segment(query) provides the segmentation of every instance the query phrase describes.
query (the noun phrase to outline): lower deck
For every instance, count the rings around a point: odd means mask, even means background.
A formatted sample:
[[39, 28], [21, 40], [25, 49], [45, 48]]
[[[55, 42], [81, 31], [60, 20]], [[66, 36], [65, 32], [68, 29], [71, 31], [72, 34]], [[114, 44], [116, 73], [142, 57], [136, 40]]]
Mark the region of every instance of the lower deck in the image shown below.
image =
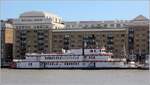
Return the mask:
[[121, 67], [125, 67], [125, 63], [123, 62], [116, 62], [112, 61], [114, 62], [107, 61], [109, 62], [104, 61], [106, 62], [102, 61], [104, 62], [100, 61], [102, 62], [98, 61], [100, 62], [96, 61], [98, 62], [90, 61], [84, 61], [86, 62], [80, 61], [66, 61], [64, 62], [60, 61], [62, 62], [58, 62], [54, 61], [56, 62], [48, 61], [50, 62], [46, 61], [33, 61], [35, 62], [31, 61], [22, 61], [18, 62], [15, 62], [15, 66], [13, 67], [18, 68], [109, 68], [114, 67], [112, 68], [118, 67], [123, 68]]

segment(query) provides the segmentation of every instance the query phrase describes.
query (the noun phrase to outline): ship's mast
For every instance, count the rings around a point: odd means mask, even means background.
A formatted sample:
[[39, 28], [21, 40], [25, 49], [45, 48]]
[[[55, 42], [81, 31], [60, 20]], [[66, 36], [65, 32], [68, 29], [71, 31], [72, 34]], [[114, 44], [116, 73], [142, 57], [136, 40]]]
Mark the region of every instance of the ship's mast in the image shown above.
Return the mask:
[[84, 56], [85, 55], [84, 51], [85, 39], [83, 36], [82, 45], [82, 55]]

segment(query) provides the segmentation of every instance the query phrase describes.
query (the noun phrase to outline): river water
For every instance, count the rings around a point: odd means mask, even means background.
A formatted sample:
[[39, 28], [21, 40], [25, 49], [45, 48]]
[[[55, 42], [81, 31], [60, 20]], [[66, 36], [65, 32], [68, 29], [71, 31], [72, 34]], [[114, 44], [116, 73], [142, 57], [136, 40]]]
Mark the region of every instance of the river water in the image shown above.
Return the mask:
[[51, 70], [49, 69], [39, 70], [27, 69], [29, 70], [21, 69], [1, 69], [1, 83], [0, 85], [150, 85], [150, 80], [149, 71], [147, 70]]

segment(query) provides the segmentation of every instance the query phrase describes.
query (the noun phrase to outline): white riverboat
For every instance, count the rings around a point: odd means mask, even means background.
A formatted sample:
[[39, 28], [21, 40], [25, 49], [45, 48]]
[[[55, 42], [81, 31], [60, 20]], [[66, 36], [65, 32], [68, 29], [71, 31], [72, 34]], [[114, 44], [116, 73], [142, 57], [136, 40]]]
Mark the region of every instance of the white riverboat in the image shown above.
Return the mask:
[[105, 48], [100, 49], [96, 48], [98, 49], [84, 49], [84, 56], [83, 53], [83, 49], [73, 49], [66, 51], [68, 52], [63, 51], [62, 53], [58, 53], [42, 54], [32, 53], [28, 53], [25, 55], [25, 59], [14, 59], [13, 62], [12, 67], [15, 68], [124, 68], [125, 60], [121, 59], [115, 59], [111, 58], [113, 54], [105, 51]]

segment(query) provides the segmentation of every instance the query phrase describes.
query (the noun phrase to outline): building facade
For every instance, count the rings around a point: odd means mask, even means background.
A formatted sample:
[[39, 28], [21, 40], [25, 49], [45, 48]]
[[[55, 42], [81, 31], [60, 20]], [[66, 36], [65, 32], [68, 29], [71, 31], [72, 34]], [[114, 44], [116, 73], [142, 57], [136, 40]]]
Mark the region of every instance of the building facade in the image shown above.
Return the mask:
[[[82, 42], [84, 37], [88, 37], [90, 41], [90, 38], [94, 40], [94, 43], [88, 44], [88, 42], [86, 48], [100, 48], [105, 47], [111, 52], [113, 52], [115, 57], [120, 57], [124, 57], [124, 52], [126, 52], [128, 44], [127, 41], [127, 30], [125, 29], [85, 29], [74, 29], [70, 30], [62, 29], [53, 30], [47, 29], [43, 30], [27, 29], [25, 30], [15, 30], [16, 37], [14, 45], [15, 46], [14, 51], [15, 51], [14, 53], [17, 59], [18, 58], [22, 58], [20, 57], [26, 54], [24, 53], [43, 53], [58, 52], [62, 52], [62, 49], [67, 49], [65, 50], [73, 49], [82, 48]], [[119, 52], [119, 56], [118, 54]], [[121, 56], [120, 55], [121, 53]]]
[[13, 30], [14, 30], [11, 22], [7, 21], [1, 21], [1, 25], [0, 23], [1, 29], [1, 39], [0, 37], [1, 41], [1, 44], [0, 42], [1, 48], [0, 50], [1, 54], [1, 66], [9, 66], [9, 63], [12, 61], [13, 57]]
[[132, 20], [102, 21], [89, 21], [69, 22], [64, 22], [63, 24], [61, 18], [56, 16], [54, 18], [50, 13], [42, 12], [27, 12], [22, 14], [21, 14], [20, 18], [15, 20], [13, 26], [14, 24], [15, 29], [14, 34], [14, 41], [13, 54], [14, 58], [24, 58], [25, 53], [44, 53], [57, 52], [61, 52], [63, 48], [64, 49], [69, 50], [69, 49], [73, 49], [82, 48], [83, 46], [83, 41], [85, 37], [86, 39], [86, 48], [100, 48], [105, 47], [108, 51], [113, 52], [115, 58], [122, 58], [127, 57], [131, 54], [134, 53], [138, 55], [140, 54], [144, 55], [148, 55], [149, 51], [148, 46], [149, 48], [149, 20], [143, 16], [141, 15]]
[[62, 19], [59, 17], [53, 14], [45, 12], [32, 11], [30, 12], [26, 12], [20, 15], [20, 17], [18, 19], [14, 20], [14, 24], [13, 24], [15, 28], [14, 37], [14, 45], [13, 54], [15, 58], [22, 58], [25, 53], [46, 53], [52, 50], [50, 49], [51, 45], [51, 34], [50, 30], [55, 29], [62, 29], [64, 28], [64, 24], [62, 23]]
[[130, 55], [133, 54], [135, 54], [137, 56], [136, 58], [137, 62], [139, 60], [144, 60], [145, 57], [143, 57], [149, 54], [149, 27], [150, 29], [149, 24], [150, 23], [149, 20], [147, 18], [141, 15], [137, 17], [131, 21], [132, 22], [128, 24], [128, 50]]
[[61, 52], [63, 48], [64, 49], [68, 50], [69, 49], [79, 49], [83, 47], [82, 41], [83, 43], [83, 38], [84, 38], [88, 39], [86, 40], [87, 42], [85, 48], [100, 48], [104, 47], [108, 50], [106, 51], [112, 52], [114, 53], [114, 57], [119, 58], [123, 58], [127, 51], [126, 52], [128, 44], [127, 41], [127, 30], [125, 29], [64, 29], [62, 30], [52, 30], [52, 51], [55, 52]]
[[122, 28], [127, 27], [127, 26], [130, 22], [130, 20], [109, 20], [105, 21], [70, 21], [66, 22], [68, 21], [64, 22], [66, 30], [67, 29], [71, 29], [76, 28], [74, 29], [79, 28]]

